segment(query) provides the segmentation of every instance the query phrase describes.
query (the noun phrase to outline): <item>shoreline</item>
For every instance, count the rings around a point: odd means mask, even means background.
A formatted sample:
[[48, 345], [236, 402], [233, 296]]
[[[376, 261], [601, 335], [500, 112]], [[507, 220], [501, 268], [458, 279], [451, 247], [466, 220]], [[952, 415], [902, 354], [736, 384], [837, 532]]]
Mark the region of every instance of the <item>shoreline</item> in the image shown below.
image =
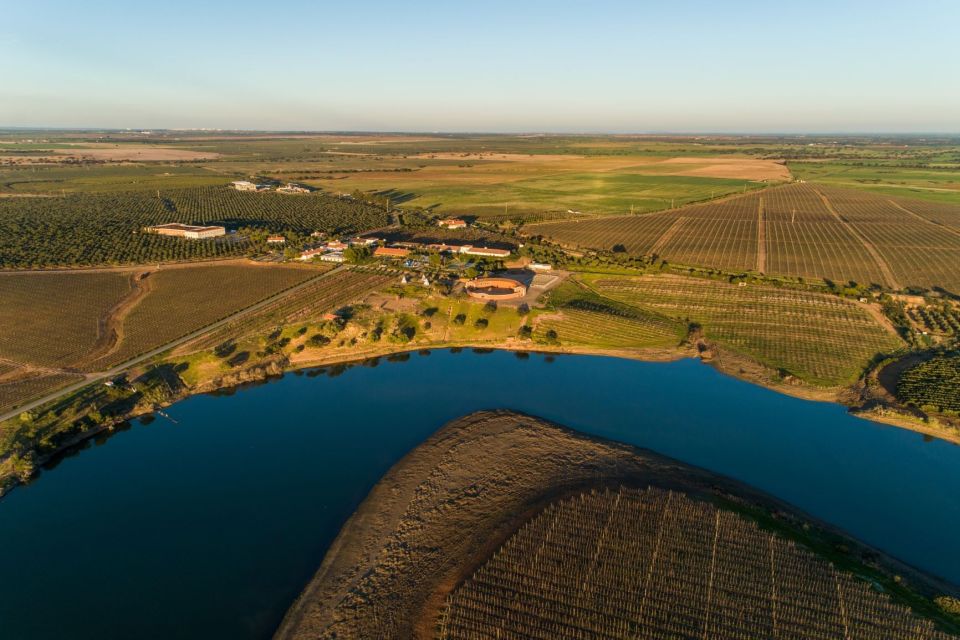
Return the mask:
[[[607, 349], [591, 347], [569, 347], [511, 342], [488, 343], [472, 342], [446, 343], [382, 346], [313, 358], [306, 358], [293, 362], [286, 360], [282, 365], [275, 361], [255, 363], [231, 376], [230, 380], [215, 378], [184, 389], [168, 401], [152, 405], [149, 409], [135, 410], [121, 417], [77, 434], [56, 450], [36, 460], [36, 467], [40, 470], [51, 461], [83, 445], [87, 441], [105, 432], [113, 432], [124, 423], [157, 413], [170, 406], [193, 396], [241, 389], [246, 385], [258, 384], [299, 371], [331, 366], [354, 366], [370, 360], [424, 351], [451, 349], [482, 349], [551, 355], [575, 355], [619, 358], [651, 363], [695, 359], [729, 377], [798, 399], [816, 402], [833, 403], [846, 408], [849, 414], [875, 424], [902, 429], [960, 446], [960, 430], [947, 426], [931, 425], [887, 403], [867, 408], [845, 402], [845, 395], [866, 402], [856, 388], [863, 380], [846, 387], [816, 387], [806, 384], [773, 383], [762, 373], [770, 373], [765, 366], [744, 356], [713, 346], [709, 352], [699, 352], [693, 347], [622, 349]], [[0, 500], [24, 481], [12, 476], [0, 477]], [[876, 370], [870, 370], [863, 378], [876, 377]], [[753, 372], [741, 368], [743, 364], [751, 365]], [[731, 367], [724, 364], [724, 358], [736, 365]]]

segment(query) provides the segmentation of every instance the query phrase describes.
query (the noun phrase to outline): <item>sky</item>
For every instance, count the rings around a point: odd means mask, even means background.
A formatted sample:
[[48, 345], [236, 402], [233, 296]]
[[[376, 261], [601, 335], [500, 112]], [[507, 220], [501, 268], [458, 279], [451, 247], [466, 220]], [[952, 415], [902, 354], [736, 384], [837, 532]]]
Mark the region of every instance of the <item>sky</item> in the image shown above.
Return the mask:
[[790, 133], [845, 132], [960, 133], [960, 3], [954, 0], [769, 2], [684, 0], [652, 1], [484, 0], [291, 2], [0, 0], [0, 127], [183, 128], [343, 131]]

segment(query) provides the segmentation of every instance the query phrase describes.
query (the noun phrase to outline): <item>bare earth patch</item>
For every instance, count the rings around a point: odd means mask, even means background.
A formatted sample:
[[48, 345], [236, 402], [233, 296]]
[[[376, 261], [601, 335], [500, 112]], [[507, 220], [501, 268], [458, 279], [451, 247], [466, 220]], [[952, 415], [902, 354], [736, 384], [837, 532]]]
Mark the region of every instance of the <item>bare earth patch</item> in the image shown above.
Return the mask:
[[128, 161], [133, 162], [144, 161], [142, 162], [158, 161], [162, 162], [207, 160], [218, 159], [222, 154], [211, 152], [203, 152], [167, 146], [152, 145], [94, 143], [88, 143], [70, 147], [53, 149], [51, 155], [21, 156], [4, 155], [0, 151], [0, 160], [13, 159], [23, 162], [43, 163], [88, 160], [116, 162]]
[[660, 165], [676, 165], [676, 169], [671, 171], [669, 175], [740, 179], [760, 181], [767, 180], [773, 181], [790, 180], [791, 176], [790, 171], [784, 163], [775, 160], [751, 158], [717, 158], [677, 157], [662, 161]]

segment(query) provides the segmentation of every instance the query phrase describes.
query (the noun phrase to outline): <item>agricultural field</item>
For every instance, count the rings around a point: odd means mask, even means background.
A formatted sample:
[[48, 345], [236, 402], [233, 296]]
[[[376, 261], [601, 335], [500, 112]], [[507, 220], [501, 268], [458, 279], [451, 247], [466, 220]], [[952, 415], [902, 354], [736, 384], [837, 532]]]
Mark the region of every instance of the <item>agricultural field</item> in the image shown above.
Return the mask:
[[960, 232], [957, 227], [960, 207], [889, 198], [862, 191], [824, 187], [807, 183], [797, 183], [725, 200], [653, 214], [525, 225], [525, 233], [573, 246], [657, 256], [670, 262], [739, 272], [752, 271], [769, 274], [875, 285], [896, 290], [907, 288], [960, 290]]
[[539, 342], [558, 342], [563, 345], [574, 346], [578, 345], [620, 349], [659, 347], [676, 347], [687, 332], [685, 326], [664, 316], [623, 304], [602, 296], [591, 290], [572, 282], [566, 282], [549, 294], [550, 305], [556, 312], [542, 314], [537, 318], [533, 338]]
[[231, 229], [246, 227], [274, 232], [288, 231], [307, 236], [312, 232], [351, 233], [384, 226], [388, 219], [385, 210], [365, 204], [319, 194], [297, 195], [240, 192], [222, 186], [197, 189], [176, 189], [157, 193], [119, 192], [103, 194], [72, 194], [60, 197], [0, 197], [0, 269], [54, 266], [136, 264], [183, 261], [242, 255], [265, 248], [264, 239], [247, 234], [202, 240], [188, 240], [143, 232], [143, 227], [168, 222], [222, 224]]
[[759, 528], [753, 521], [681, 493], [652, 488], [642, 490], [622, 488], [581, 494], [552, 504], [522, 527], [449, 596], [440, 625], [440, 638], [451, 640], [537, 638], [542, 640], [593, 638], [708, 638], [712, 639], [769, 638], [945, 639], [950, 637], [870, 585], [867, 581], [842, 571], [793, 542]]
[[960, 352], [938, 355], [907, 370], [901, 374], [896, 387], [896, 394], [901, 401], [934, 413], [950, 413], [954, 415], [960, 414]]
[[941, 287], [953, 292], [960, 290], [960, 230], [935, 223], [919, 213], [914, 213], [910, 208], [914, 203], [902, 200], [880, 199], [851, 190], [823, 189], [823, 193], [839, 215], [865, 239], [866, 243], [873, 246], [881, 261], [886, 263], [899, 288], [905, 287], [927, 289]]
[[103, 336], [104, 320], [109, 311], [132, 292], [134, 272], [124, 271], [80, 273], [1, 274], [0, 282], [0, 358], [40, 367], [61, 368], [82, 368], [89, 355]]
[[893, 331], [880, 324], [865, 306], [833, 296], [761, 285], [740, 286], [714, 281], [672, 276], [613, 277], [594, 275], [582, 279], [600, 294], [626, 304], [686, 322], [700, 323], [707, 337], [724, 347], [745, 354], [770, 367], [818, 386], [833, 386], [852, 382], [877, 354], [895, 351], [903, 344]]
[[896, 160], [802, 161], [789, 161], [788, 165], [793, 175], [800, 179], [843, 188], [853, 187], [886, 196], [901, 197], [956, 206], [960, 205], [960, 153], [955, 152], [933, 153], [921, 158], [907, 158]]
[[320, 274], [322, 270], [299, 267], [234, 265], [213, 265], [165, 269], [153, 273], [148, 277], [150, 290], [125, 316], [120, 330], [121, 336], [115, 347], [87, 365], [93, 370], [104, 370], [206, 326], [262, 300]]
[[313, 282], [293, 295], [281, 299], [256, 311], [237, 319], [186, 345], [185, 349], [192, 351], [214, 348], [221, 344], [252, 336], [257, 336], [287, 325], [314, 322], [322, 318], [323, 314], [334, 311], [383, 286], [394, 278], [383, 274], [352, 270], [343, 270]]
[[82, 376], [64, 373], [37, 373], [27, 372], [21, 377], [0, 377], [0, 412], [5, 412], [18, 406], [33, 398], [38, 397], [82, 380]]

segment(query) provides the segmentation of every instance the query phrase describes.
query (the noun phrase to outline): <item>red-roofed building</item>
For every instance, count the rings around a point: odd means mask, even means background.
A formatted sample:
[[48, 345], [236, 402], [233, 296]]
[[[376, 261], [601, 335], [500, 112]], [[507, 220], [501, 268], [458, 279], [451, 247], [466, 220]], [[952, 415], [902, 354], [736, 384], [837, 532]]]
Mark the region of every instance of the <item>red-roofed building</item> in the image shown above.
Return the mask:
[[377, 247], [374, 251], [373, 256], [379, 258], [389, 258], [394, 259], [407, 257], [410, 253], [409, 249], [394, 247]]

